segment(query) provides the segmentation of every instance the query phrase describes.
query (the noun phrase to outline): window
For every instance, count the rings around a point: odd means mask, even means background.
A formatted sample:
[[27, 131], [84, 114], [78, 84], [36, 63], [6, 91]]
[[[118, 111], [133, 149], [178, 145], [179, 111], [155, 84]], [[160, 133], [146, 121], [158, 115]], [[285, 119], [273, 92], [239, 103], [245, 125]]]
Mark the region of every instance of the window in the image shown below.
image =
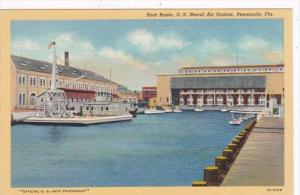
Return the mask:
[[85, 85], [85, 90], [86, 90], [90, 89], [87, 87], [89, 86], [86, 82]]
[[20, 93], [19, 96], [19, 102], [18, 100], [19, 105], [25, 105], [25, 93]]
[[19, 85], [24, 86], [25, 84], [25, 76], [23, 75], [19, 75], [18, 81]]
[[[45, 87], [46, 85], [46, 78], [42, 77], [41, 79], [40, 77], [40, 86]], [[50, 81], [50, 87], [51, 85], [51, 79]]]
[[19, 94], [19, 100], [18, 98], [19, 102], [18, 100], [19, 105], [22, 105], [22, 94]]
[[30, 78], [30, 86], [35, 86], [36, 84], [36, 77], [32, 76]]
[[35, 93], [31, 93], [30, 96], [30, 105], [35, 105], [36, 103], [36, 94]]
[[108, 109], [110, 108], [106, 107], [106, 111], [110, 110]]

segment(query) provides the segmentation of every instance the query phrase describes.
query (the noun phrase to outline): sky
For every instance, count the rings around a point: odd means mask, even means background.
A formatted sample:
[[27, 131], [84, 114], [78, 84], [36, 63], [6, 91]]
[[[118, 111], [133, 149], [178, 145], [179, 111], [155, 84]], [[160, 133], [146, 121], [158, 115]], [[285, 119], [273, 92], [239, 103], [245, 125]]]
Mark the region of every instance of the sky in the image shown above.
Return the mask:
[[64, 51], [70, 51], [70, 66], [92, 70], [108, 78], [111, 70], [111, 79], [134, 90], [140, 90], [142, 86], [149, 86], [156, 85], [156, 74], [176, 74], [179, 67], [196, 66], [250, 65], [283, 63], [283, 20], [279, 19], [257, 20], [244, 19], [238, 20], [211, 20], [94, 20], [62, 21], [13, 21], [11, 25], [11, 48], [12, 54], [52, 62], [53, 51], [47, 49], [49, 41], [56, 41], [56, 47], [59, 65], [64, 63]]

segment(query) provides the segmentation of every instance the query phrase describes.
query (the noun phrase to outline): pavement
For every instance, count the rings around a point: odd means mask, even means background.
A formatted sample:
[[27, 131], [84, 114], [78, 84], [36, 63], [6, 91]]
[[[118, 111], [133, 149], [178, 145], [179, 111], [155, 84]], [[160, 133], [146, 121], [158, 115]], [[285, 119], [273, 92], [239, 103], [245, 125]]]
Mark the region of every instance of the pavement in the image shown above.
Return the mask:
[[276, 117], [276, 118], [267, 117], [263, 117], [258, 121], [240, 152], [229, 171], [222, 182], [221, 186], [279, 186], [284, 185], [284, 122], [283, 118]]
[[18, 121], [23, 119], [26, 118], [33, 116], [36, 112], [37, 111], [28, 111], [24, 112], [12, 112], [13, 120], [14, 120]]

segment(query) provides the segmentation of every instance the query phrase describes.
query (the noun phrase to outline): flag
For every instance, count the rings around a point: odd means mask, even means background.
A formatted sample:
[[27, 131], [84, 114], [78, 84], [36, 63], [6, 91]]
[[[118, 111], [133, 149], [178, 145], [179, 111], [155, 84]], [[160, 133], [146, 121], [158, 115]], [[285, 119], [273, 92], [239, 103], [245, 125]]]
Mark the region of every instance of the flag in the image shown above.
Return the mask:
[[48, 44], [48, 49], [50, 49], [54, 44], [55, 46], [55, 42], [53, 41]]

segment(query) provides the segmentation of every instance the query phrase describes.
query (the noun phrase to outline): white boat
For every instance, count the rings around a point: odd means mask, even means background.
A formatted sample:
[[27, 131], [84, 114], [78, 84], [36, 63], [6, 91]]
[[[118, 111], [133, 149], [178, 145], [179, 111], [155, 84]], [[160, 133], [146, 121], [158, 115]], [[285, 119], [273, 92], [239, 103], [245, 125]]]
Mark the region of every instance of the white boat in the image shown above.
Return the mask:
[[161, 114], [166, 112], [164, 110], [150, 109], [146, 109], [145, 112], [145, 114]]
[[194, 111], [197, 112], [201, 112], [205, 110], [202, 108], [195, 108]]
[[176, 113], [181, 113], [183, 111], [179, 108], [175, 108], [173, 112]]
[[23, 120], [23, 123], [36, 124], [50, 124], [69, 125], [86, 125], [97, 124], [114, 122], [127, 121], [132, 120], [133, 116], [130, 114], [124, 114], [126, 115], [110, 116], [94, 116], [88, 117], [82, 116], [78, 116], [67, 118], [57, 118], [45, 117], [41, 118], [37, 117], [30, 117]]
[[238, 119], [239, 120], [242, 122], [244, 121], [244, 119], [241, 115]]
[[242, 122], [238, 119], [234, 119], [228, 122], [230, 123], [228, 124], [233, 125], [240, 125], [241, 123]]
[[172, 113], [174, 111], [170, 108], [166, 108], [165, 110], [164, 108], [165, 113]]
[[232, 120], [229, 121], [229, 124], [232, 125], [239, 125], [243, 122], [243, 118], [244, 117], [234, 118], [234, 114], [232, 113], [231, 112], [232, 116]]
[[223, 108], [219, 111], [224, 112], [228, 112], [228, 109], [227, 108]]

